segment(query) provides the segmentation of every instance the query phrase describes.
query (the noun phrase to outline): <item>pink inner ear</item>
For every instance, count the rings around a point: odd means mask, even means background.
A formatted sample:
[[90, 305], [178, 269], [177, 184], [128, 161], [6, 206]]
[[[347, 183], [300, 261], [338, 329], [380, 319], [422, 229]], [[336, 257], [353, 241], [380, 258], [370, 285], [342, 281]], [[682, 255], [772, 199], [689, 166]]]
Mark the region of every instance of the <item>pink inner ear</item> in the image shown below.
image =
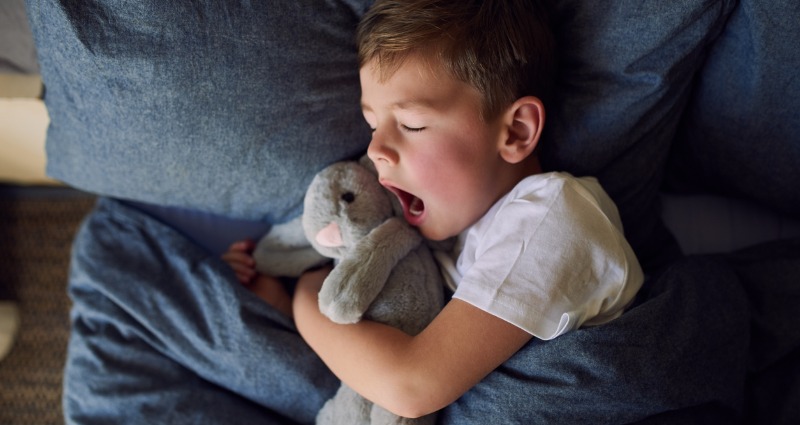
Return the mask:
[[332, 222], [318, 232], [315, 238], [317, 243], [323, 247], [334, 248], [342, 246], [343, 242], [339, 226], [336, 222]]

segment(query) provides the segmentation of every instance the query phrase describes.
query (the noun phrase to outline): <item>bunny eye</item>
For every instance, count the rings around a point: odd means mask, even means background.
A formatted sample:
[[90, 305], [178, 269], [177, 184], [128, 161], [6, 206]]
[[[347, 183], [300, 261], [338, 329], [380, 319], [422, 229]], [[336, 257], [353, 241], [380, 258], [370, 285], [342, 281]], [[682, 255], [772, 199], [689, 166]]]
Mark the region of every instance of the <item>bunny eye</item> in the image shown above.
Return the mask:
[[352, 203], [355, 199], [355, 195], [351, 192], [346, 192], [341, 195], [341, 199], [346, 202], [348, 203]]

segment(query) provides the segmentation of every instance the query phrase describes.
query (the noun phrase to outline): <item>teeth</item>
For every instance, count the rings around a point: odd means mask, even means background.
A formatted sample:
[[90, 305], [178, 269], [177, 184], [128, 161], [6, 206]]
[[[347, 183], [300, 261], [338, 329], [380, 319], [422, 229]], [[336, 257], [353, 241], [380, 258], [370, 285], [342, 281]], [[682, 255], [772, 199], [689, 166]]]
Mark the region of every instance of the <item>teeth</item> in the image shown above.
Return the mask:
[[418, 198], [414, 198], [410, 205], [409, 206], [409, 211], [411, 215], [418, 216], [424, 211], [424, 203]]

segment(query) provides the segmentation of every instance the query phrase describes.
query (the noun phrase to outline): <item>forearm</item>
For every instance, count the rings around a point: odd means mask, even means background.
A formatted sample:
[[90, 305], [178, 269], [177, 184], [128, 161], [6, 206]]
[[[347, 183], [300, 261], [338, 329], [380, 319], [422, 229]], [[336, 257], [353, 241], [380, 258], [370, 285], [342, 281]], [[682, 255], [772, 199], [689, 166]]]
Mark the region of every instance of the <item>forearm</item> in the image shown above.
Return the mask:
[[282, 283], [276, 278], [260, 275], [253, 283], [249, 289], [263, 300], [282, 313], [290, 317], [293, 317], [292, 304], [292, 300]]
[[304, 275], [299, 282], [293, 304], [296, 323], [302, 336], [337, 376], [366, 398], [399, 415], [412, 417], [434, 412], [454, 401], [507, 359], [530, 339], [530, 335], [507, 323], [458, 300], [452, 301], [424, 332], [413, 337], [389, 326], [365, 320], [353, 325], [339, 325], [332, 322], [319, 312], [316, 295], [326, 273], [322, 272]]
[[405, 408], [409, 403], [409, 394], [414, 394], [413, 384], [408, 382], [414, 380], [405, 364], [410, 356], [409, 349], [413, 338], [397, 329], [374, 322], [365, 320], [351, 325], [342, 325], [332, 322], [318, 311], [316, 285], [310, 289], [301, 282], [298, 286], [294, 301], [295, 318], [298, 329], [303, 337], [334, 373], [364, 397], [398, 414], [406, 416], [414, 415]]

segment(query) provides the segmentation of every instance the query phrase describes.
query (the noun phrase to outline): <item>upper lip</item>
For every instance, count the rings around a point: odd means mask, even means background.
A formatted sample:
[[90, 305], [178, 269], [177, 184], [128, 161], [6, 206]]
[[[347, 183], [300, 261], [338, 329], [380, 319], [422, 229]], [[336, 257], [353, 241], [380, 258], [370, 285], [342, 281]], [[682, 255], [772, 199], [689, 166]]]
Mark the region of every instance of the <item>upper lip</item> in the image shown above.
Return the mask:
[[392, 192], [399, 197], [400, 197], [400, 193], [408, 193], [402, 189], [401, 189], [393, 183], [387, 180], [381, 178], [380, 183], [380, 184], [386, 188], [388, 190]]
[[380, 180], [380, 184], [393, 193], [394, 193], [401, 203], [405, 211], [407, 211], [410, 203], [410, 200], [416, 197], [416, 196], [405, 190], [386, 180]]

